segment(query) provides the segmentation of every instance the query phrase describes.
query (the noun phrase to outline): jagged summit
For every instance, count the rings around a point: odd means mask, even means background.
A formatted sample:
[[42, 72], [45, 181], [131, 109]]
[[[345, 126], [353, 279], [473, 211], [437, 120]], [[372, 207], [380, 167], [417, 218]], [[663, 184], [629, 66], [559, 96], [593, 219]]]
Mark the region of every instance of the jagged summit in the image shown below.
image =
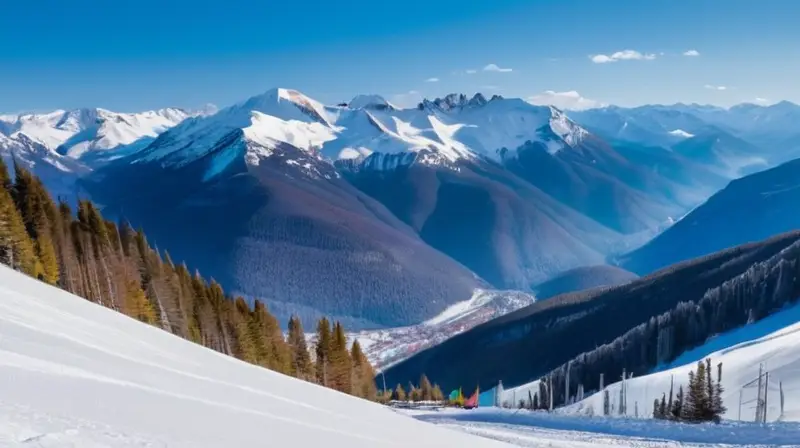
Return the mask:
[[423, 100], [417, 107], [421, 110], [435, 108], [444, 111], [449, 111], [471, 107], [478, 107], [483, 106], [489, 102], [503, 98], [495, 94], [489, 101], [482, 93], [478, 92], [472, 98], [468, 98], [464, 93], [452, 93], [440, 98], [436, 98], [433, 100]]

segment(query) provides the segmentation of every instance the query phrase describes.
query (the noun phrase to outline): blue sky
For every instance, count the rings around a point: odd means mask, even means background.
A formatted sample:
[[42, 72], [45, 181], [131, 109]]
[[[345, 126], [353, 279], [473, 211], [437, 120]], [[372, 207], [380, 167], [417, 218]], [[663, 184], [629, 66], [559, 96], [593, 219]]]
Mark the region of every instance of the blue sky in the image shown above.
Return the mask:
[[[800, 101], [800, 26], [800, 2], [785, 0], [569, 0], [555, 1], [533, 0], [407, 0], [392, 2], [353, 0], [339, 2], [252, 0], [203, 1], [44, 0], [4, 4], [0, 22], [0, 112], [96, 106], [124, 112], [169, 106], [199, 107], [207, 102], [225, 106], [276, 86], [295, 88], [323, 102], [344, 102], [357, 93], [377, 93], [407, 106], [422, 98], [453, 92], [483, 92], [568, 103], [636, 105], [648, 103], [694, 102], [727, 105], [759, 99]], [[682, 55], [692, 49], [700, 56]]]

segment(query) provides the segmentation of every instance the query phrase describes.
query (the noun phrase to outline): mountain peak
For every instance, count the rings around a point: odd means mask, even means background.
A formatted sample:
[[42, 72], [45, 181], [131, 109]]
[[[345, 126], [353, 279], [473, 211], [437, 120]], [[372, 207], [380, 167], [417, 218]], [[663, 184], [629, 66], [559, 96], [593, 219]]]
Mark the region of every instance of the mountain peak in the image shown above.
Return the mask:
[[392, 110], [397, 109], [382, 96], [375, 94], [359, 94], [352, 99], [348, 104], [348, 107], [352, 109], [372, 109], [385, 110], [387, 109]]
[[487, 100], [485, 96], [479, 92], [469, 99], [466, 94], [460, 93], [452, 93], [438, 99], [438, 97], [431, 101], [426, 99], [418, 105], [418, 109], [430, 108], [434, 107], [444, 111], [448, 111], [457, 109], [461, 109], [469, 107], [481, 107], [492, 101], [503, 99], [501, 96], [497, 95], [492, 96], [491, 100]]

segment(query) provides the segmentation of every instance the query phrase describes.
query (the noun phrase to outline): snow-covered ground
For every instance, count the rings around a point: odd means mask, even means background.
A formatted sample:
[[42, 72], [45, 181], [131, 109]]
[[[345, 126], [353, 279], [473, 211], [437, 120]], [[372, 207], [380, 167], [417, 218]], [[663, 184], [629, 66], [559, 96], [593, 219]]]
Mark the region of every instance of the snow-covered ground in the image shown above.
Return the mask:
[[709, 424], [695, 425], [674, 423], [655, 420], [643, 420], [569, 416], [539, 412], [518, 411], [489, 408], [467, 411], [450, 409], [441, 411], [402, 411], [420, 420], [523, 447], [552, 447], [577, 448], [634, 447], [641, 448], [660, 447], [768, 447], [800, 447], [800, 425], [793, 423], [770, 424], [766, 425], [724, 423], [719, 425]]
[[390, 409], [235, 360], [136, 321], [0, 266], [0, 446], [69, 447], [252, 447], [277, 446], [349, 448], [360, 447], [501, 447], [499, 442], [452, 431], [399, 415]]
[[[741, 388], [758, 377], [760, 363], [769, 373], [769, 385], [767, 399], [767, 420], [800, 421], [800, 304], [781, 311], [760, 321], [714, 337], [701, 346], [685, 353], [669, 366], [660, 369], [655, 373], [627, 381], [628, 410], [631, 414], [637, 405], [641, 417], [652, 415], [653, 400], [669, 393], [670, 379], [675, 378], [675, 392], [681, 383], [686, 390], [689, 371], [695, 368], [698, 360], [710, 357], [713, 365], [723, 362], [722, 382], [725, 389], [723, 399], [728, 412], [723, 417], [732, 420], [754, 421], [755, 411], [756, 387]], [[567, 408], [564, 412], [585, 412], [590, 406], [596, 414], [603, 410], [603, 393], [596, 393], [582, 402]], [[620, 384], [616, 383], [607, 387], [613, 403], [618, 401]], [[783, 416], [780, 406], [780, 390], [781, 384], [786, 398]], [[740, 410], [740, 395], [743, 403]]]
[[[440, 314], [418, 325], [387, 329], [362, 331], [348, 334], [348, 338], [351, 342], [357, 339], [373, 365], [380, 370], [385, 369], [408, 358], [416, 353], [439, 343], [484, 322], [511, 312], [534, 303], [535, 299], [533, 295], [517, 291], [483, 290], [476, 290], [470, 299], [455, 304], [449, 307]], [[308, 334], [309, 343], [314, 344], [316, 334]]]

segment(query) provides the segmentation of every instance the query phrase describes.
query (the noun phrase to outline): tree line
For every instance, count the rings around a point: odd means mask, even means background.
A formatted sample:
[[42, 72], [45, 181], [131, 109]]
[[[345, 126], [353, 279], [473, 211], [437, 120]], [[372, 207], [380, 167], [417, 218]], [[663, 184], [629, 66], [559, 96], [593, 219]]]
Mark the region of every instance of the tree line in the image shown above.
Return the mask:
[[442, 402], [445, 401], [445, 396], [439, 385], [431, 382], [423, 373], [417, 386], [410, 382], [406, 390], [401, 384], [397, 384], [394, 390], [390, 392], [392, 400], [417, 402], [428, 401]]
[[[742, 273], [705, 292], [699, 299], [680, 302], [673, 309], [651, 318], [608, 343], [581, 354], [551, 371], [542, 378], [542, 382], [550, 381], [553, 386], [553, 405], [563, 405], [573, 399], [579, 385], [585, 385], [588, 391], [600, 383], [601, 374], [607, 379], [617, 379], [622, 377], [623, 371], [638, 375], [646, 374], [659, 364], [668, 363], [687, 350], [702, 345], [708, 338], [759, 320], [797, 302], [800, 297], [800, 243], [795, 242], [772, 257], [755, 263]], [[569, 380], [569, 397], [564, 389]]]
[[167, 252], [161, 253], [149, 244], [143, 230], [135, 230], [125, 221], [115, 223], [104, 219], [97, 207], [89, 200], [79, 200], [75, 215], [67, 203], [54, 201], [39, 178], [15, 161], [13, 181], [4, 160], [0, 159], [0, 262], [33, 277], [91, 301], [209, 348], [253, 364], [367, 399], [376, 399], [374, 371], [357, 340], [348, 348], [345, 329], [339, 322], [331, 323], [325, 318], [319, 320], [313, 358], [308, 348], [300, 319], [295, 316], [288, 321], [288, 336], [284, 336], [278, 321], [262, 301], [255, 299], [252, 308], [244, 298], [231, 296], [214, 280], [207, 281], [196, 270], [192, 275], [185, 263], [175, 264]]

